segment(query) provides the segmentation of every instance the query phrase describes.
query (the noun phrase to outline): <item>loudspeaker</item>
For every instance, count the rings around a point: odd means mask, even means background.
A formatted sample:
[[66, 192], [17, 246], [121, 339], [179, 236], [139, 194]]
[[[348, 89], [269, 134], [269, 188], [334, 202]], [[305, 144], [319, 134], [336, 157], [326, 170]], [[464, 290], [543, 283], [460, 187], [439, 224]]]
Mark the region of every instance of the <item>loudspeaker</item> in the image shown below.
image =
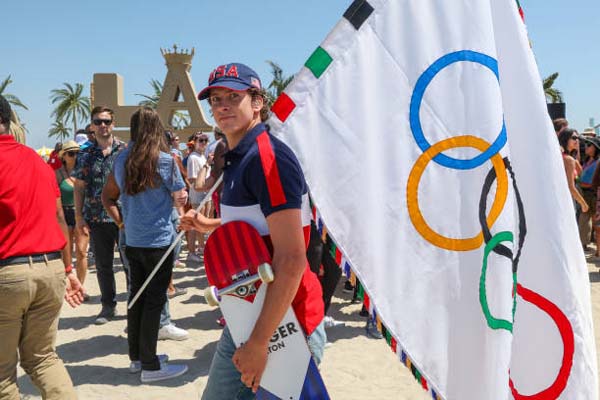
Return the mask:
[[548, 103], [547, 106], [548, 112], [552, 120], [559, 118], [566, 118], [566, 104], [564, 103]]

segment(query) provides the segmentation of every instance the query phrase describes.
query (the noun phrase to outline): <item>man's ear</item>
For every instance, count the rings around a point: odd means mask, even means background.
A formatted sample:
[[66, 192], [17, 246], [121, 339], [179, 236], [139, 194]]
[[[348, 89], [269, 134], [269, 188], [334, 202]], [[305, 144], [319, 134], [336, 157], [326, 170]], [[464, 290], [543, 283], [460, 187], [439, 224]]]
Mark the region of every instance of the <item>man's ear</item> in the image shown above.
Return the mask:
[[252, 108], [253, 106], [254, 111], [259, 111], [263, 108], [264, 102], [264, 100], [262, 96], [254, 96], [251, 102]]

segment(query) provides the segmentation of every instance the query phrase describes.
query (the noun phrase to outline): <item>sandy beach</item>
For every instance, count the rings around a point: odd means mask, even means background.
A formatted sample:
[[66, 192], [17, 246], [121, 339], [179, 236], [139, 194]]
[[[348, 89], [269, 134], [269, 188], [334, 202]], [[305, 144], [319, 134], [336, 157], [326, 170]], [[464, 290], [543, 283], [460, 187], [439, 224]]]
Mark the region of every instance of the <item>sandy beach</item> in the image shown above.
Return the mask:
[[[126, 300], [125, 276], [117, 257], [118, 316], [116, 320], [102, 326], [94, 326], [94, 319], [99, 310], [99, 291], [94, 269], [88, 276], [85, 286], [92, 299], [74, 310], [65, 304], [62, 310], [57, 341], [57, 352], [65, 363], [81, 400], [109, 399], [150, 400], [168, 399], [185, 400], [198, 399], [206, 383], [209, 365], [222, 329], [215, 323], [220, 314], [219, 309], [208, 306], [201, 292], [207, 284], [202, 265], [187, 264], [185, 268], [175, 268], [174, 275], [176, 286], [188, 289], [187, 294], [172, 299], [170, 308], [173, 323], [189, 331], [189, 339], [185, 341], [159, 341], [158, 353], [167, 353], [172, 361], [187, 364], [190, 369], [183, 376], [166, 381], [141, 385], [138, 374], [130, 374], [125, 330]], [[368, 398], [385, 399], [424, 400], [430, 398], [391, 351], [385, 341], [368, 338], [365, 334], [365, 319], [359, 316], [360, 304], [351, 304], [351, 295], [342, 292], [343, 278], [334, 297], [329, 314], [346, 325], [327, 329], [330, 346], [326, 349], [321, 371], [332, 399], [361, 399]], [[600, 338], [600, 273], [595, 264], [588, 264], [592, 296], [596, 343]], [[23, 399], [41, 399], [40, 394], [20, 368], [18, 380]]]

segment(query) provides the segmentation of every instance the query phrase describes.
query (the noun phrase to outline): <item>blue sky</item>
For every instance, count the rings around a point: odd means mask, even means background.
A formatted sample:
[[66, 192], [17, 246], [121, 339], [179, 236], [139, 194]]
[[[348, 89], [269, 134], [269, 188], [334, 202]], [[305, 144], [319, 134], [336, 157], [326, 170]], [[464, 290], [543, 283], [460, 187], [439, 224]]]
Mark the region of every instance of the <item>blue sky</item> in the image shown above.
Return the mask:
[[[281, 66], [286, 74], [294, 74], [341, 17], [352, 0], [274, 0], [252, 1], [243, 0], [215, 1], [198, 0], [144, 1], [139, 0], [91, 2], [78, 0], [63, 0], [56, 2], [34, 0], [30, 1], [10, 1], [2, 5], [4, 40], [1, 47], [5, 55], [0, 65], [0, 80], [11, 74], [14, 82], [7, 92], [17, 95], [31, 110], [18, 112], [29, 128], [28, 145], [37, 148], [44, 144], [51, 146], [55, 141], [46, 137], [51, 122], [50, 90], [61, 87], [63, 82], [82, 82], [88, 89], [94, 72], [114, 72], [124, 76], [126, 104], [137, 104], [140, 99], [134, 93], [151, 93], [149, 81], [153, 78], [163, 81], [167, 70], [159, 50], [175, 43], [184, 48], [196, 47], [191, 75], [198, 90], [203, 86], [210, 71], [217, 63], [237, 61], [253, 66], [267, 84], [271, 78], [266, 60], [273, 60]], [[555, 86], [563, 91], [567, 107], [567, 116], [572, 126], [581, 130], [589, 125], [588, 117], [596, 117], [596, 123], [600, 123], [600, 2], [596, 0], [579, 0], [571, 3], [561, 0], [521, 0], [531, 40], [541, 74], [546, 76], [555, 71], [561, 72]]]

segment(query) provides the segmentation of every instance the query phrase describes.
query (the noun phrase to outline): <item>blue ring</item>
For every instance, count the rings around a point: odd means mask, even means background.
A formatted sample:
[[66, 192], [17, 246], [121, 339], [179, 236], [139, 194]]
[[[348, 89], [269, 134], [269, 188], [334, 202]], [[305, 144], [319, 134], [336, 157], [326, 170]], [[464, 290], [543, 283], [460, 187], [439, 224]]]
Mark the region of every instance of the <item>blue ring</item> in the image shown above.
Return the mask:
[[[436, 61], [419, 77], [415, 86], [411, 100], [410, 109], [410, 124], [414, 139], [423, 152], [432, 147], [423, 134], [419, 113], [423, 97], [426, 89], [436, 75], [446, 67], [454, 63], [462, 61], [467, 61], [480, 64], [491, 70], [499, 81], [498, 65], [497, 61], [493, 58], [484, 54], [468, 50], [464, 50], [447, 54]], [[503, 118], [502, 128], [499, 135], [486, 151], [471, 159], [457, 159], [441, 154], [436, 155], [433, 159], [436, 163], [449, 168], [463, 170], [473, 169], [481, 165], [499, 152], [502, 147], [506, 144], [507, 138], [505, 122]]]

